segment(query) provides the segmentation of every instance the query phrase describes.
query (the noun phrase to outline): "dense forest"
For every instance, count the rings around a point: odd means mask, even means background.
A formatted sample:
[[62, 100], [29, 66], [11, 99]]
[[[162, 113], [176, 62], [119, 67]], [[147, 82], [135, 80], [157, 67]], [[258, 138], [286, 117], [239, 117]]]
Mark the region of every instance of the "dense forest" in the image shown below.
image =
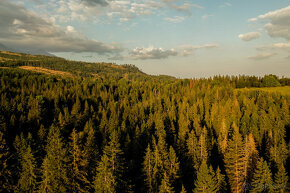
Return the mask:
[[[119, 68], [112, 64], [75, 62], [53, 57], [6, 54], [7, 59], [0, 61], [0, 79], [0, 192], [141, 192], [158, 192], [162, 193], [181, 192], [207, 193], [224, 192], [289, 192], [290, 116], [290, 93], [264, 91], [238, 88], [290, 86], [290, 79], [269, 75], [263, 77], [245, 76], [219, 76], [201, 79], [178, 79], [167, 76], [150, 76], [131, 65], [124, 65]], [[34, 72], [17, 68], [21, 66], [34, 66], [71, 72], [75, 76], [65, 77]], [[92, 77], [91, 73], [100, 75]], [[5, 58], [5, 52], [0, 56]]]

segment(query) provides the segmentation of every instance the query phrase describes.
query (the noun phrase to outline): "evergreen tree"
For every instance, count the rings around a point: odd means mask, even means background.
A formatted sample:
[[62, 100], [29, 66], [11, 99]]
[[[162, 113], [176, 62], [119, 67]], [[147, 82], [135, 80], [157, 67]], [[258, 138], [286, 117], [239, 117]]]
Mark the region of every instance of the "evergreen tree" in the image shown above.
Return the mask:
[[96, 171], [97, 172], [96, 177], [94, 181], [94, 185], [95, 191], [97, 193], [116, 193], [117, 191], [117, 179], [115, 175], [114, 177], [114, 172], [111, 165], [111, 162], [106, 154], [101, 157], [101, 160], [98, 165]]
[[148, 192], [153, 192], [153, 187], [154, 185], [153, 180], [154, 182], [153, 176], [154, 160], [154, 159], [149, 143], [145, 154], [143, 165], [143, 171], [145, 174], [145, 180], [148, 187]]
[[180, 192], [181, 193], [186, 193], [186, 190], [183, 184]]
[[273, 183], [272, 180], [272, 175], [268, 165], [266, 161], [263, 160], [263, 158], [260, 158], [260, 159], [257, 163], [256, 169], [254, 173], [250, 192], [256, 193], [263, 192], [271, 192], [272, 190]]
[[29, 145], [24, 152], [23, 152], [21, 160], [21, 167], [20, 178], [18, 182], [18, 186], [19, 192], [33, 192], [36, 190], [37, 174], [37, 168], [36, 161], [34, 157], [31, 149]]
[[238, 193], [242, 191], [245, 180], [245, 170], [244, 166], [245, 158], [244, 145], [241, 134], [239, 133], [239, 129], [234, 123], [233, 128], [233, 135], [228, 144], [227, 149], [225, 153], [224, 159], [226, 168], [226, 172], [229, 179], [229, 182], [231, 187], [231, 191], [235, 193]]
[[250, 134], [246, 136], [245, 141], [245, 153], [244, 170], [244, 175], [246, 178], [249, 182], [252, 177], [256, 163], [258, 160], [258, 152], [256, 148], [255, 142], [252, 134], [250, 132]]
[[46, 156], [43, 163], [42, 170], [42, 174], [43, 174], [40, 188], [39, 192], [66, 192], [68, 189], [67, 163], [68, 162], [67, 157], [67, 151], [64, 147], [64, 145], [61, 138], [59, 129], [53, 126], [50, 129], [48, 136], [46, 150], [47, 155]]
[[[288, 179], [287, 172], [286, 173], [285, 169], [283, 165], [279, 165], [281, 166], [278, 166], [278, 170], [275, 175], [274, 178], [274, 185], [273, 189], [274, 187], [275, 192], [280, 193], [287, 193], [285, 192], [289, 191], [289, 187], [288, 186], [287, 188], [288, 183]], [[288, 190], [286, 189], [288, 188]]]
[[[104, 147], [103, 154], [99, 163], [96, 170], [97, 171], [95, 179], [95, 192], [117, 192], [121, 190], [124, 191], [126, 187], [123, 180], [122, 181], [122, 177], [124, 170], [123, 152], [120, 147], [119, 140], [119, 138], [116, 131], [114, 130], [111, 134], [109, 143]], [[105, 180], [106, 186], [102, 187], [104, 182]]]
[[173, 189], [169, 181], [169, 179], [167, 175], [166, 174], [165, 172], [163, 175], [163, 178], [159, 187], [159, 193], [174, 193]]
[[9, 150], [6, 144], [6, 141], [2, 132], [0, 130], [0, 192], [10, 191], [13, 187], [12, 188], [12, 183], [11, 179], [12, 175], [11, 169], [8, 164], [9, 164], [10, 156]]
[[225, 175], [221, 173], [221, 171], [219, 167], [218, 167], [216, 171], [217, 186], [217, 190], [220, 190], [217, 192], [226, 192], [227, 188], [226, 189], [227, 184], [225, 180]]
[[81, 146], [79, 139], [78, 134], [74, 128], [70, 138], [70, 141], [71, 139], [69, 150], [70, 164], [69, 162], [70, 170], [70, 187], [72, 192], [88, 192], [90, 189], [90, 183], [88, 180], [88, 175], [86, 171], [85, 172], [85, 167], [87, 164], [88, 160], [85, 159], [84, 154], [83, 148]]
[[218, 188], [218, 183], [217, 183], [215, 175], [211, 166], [209, 167], [207, 166], [206, 161], [203, 161], [197, 173], [197, 179], [195, 182], [195, 187], [193, 191], [195, 193], [215, 193], [220, 190], [216, 189]]
[[179, 177], [179, 162], [175, 152], [172, 146], [170, 146], [169, 151], [169, 166], [167, 171], [169, 179], [172, 184], [174, 184], [174, 183]]
[[95, 129], [93, 125], [92, 120], [89, 120], [86, 124], [84, 128], [84, 133], [86, 134], [84, 142], [84, 159], [88, 161], [86, 163], [87, 165], [85, 167], [88, 174], [89, 179], [92, 179], [95, 174], [95, 171], [98, 159], [99, 159], [99, 152], [97, 144], [96, 145]]
[[48, 162], [48, 158], [46, 157], [45, 157], [42, 164], [42, 180], [40, 184], [40, 186], [38, 192], [41, 193], [52, 193], [54, 192], [54, 188], [51, 184], [51, 178], [54, 176], [51, 176], [50, 169], [51, 166], [50, 165]]

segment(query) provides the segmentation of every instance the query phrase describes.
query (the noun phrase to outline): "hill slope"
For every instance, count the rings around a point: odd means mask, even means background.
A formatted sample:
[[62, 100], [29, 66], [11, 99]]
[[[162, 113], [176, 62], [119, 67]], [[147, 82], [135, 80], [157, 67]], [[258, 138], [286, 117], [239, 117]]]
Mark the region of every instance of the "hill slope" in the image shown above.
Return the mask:
[[[90, 77], [110, 76], [123, 77], [129, 77], [129, 75], [140, 76], [145, 76], [146, 74], [142, 72], [136, 67], [132, 65], [117, 65], [110, 63], [93, 63], [74, 61], [70, 61], [59, 57], [51, 56], [38, 55], [34, 55], [4, 51], [0, 51], [0, 67], [21, 67], [27, 70], [38, 71], [38, 72], [42, 71], [44, 73], [52, 70], [57, 71], [61, 71], [69, 73], [75, 76]], [[27, 68], [30, 67], [36, 67], [39, 69], [33, 68]]]

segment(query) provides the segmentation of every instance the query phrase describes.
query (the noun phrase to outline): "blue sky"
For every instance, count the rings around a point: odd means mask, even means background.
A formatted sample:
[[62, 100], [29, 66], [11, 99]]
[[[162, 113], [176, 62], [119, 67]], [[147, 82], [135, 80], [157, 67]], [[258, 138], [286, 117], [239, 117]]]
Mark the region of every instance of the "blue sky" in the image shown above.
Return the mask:
[[240, 74], [261, 75], [272, 73], [281, 76], [290, 76], [290, 0], [234, 0], [230, 1], [214, 0], [118, 0], [0, 0], [0, 17], [4, 19], [0, 23], [0, 43], [12, 47], [44, 50], [69, 59], [96, 62], [111, 62], [119, 64], [134, 64], [145, 72], [151, 74], [165, 74], [180, 77], [206, 77], [221, 74], [236, 75]]

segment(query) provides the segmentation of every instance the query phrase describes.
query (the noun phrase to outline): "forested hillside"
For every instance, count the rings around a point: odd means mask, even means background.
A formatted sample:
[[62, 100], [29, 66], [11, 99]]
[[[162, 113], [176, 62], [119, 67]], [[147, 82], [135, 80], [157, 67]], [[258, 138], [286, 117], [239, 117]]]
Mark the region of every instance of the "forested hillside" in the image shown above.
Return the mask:
[[[217, 77], [205, 79], [176, 79], [172, 77], [146, 75], [132, 65], [118, 66], [111, 64], [74, 62], [55, 57], [23, 55], [19, 56], [1, 53], [2, 62], [0, 71], [0, 192], [171, 192], [281, 192], [289, 192], [289, 181], [290, 97], [289, 92], [269, 91], [265, 89], [236, 89], [247, 87], [258, 87], [289, 86], [289, 78], [279, 78], [273, 75], [258, 77], [241, 76], [237, 77]], [[34, 66], [72, 73], [74, 77], [62, 77], [20, 69], [19, 66]]]

